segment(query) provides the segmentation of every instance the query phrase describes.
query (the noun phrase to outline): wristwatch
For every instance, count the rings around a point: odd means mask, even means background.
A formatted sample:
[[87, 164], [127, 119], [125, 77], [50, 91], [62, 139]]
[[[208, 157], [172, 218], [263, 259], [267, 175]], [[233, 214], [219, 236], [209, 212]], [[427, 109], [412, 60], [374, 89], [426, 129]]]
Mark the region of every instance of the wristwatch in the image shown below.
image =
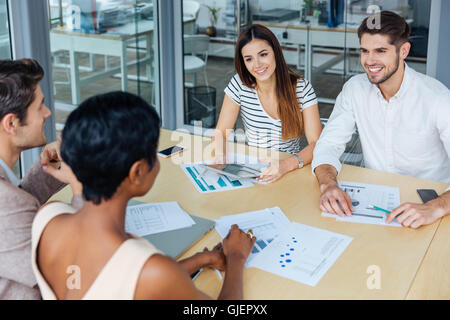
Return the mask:
[[298, 167], [299, 169], [303, 167], [304, 166], [304, 162], [302, 158], [296, 154], [293, 154], [293, 156], [295, 156], [299, 162]]

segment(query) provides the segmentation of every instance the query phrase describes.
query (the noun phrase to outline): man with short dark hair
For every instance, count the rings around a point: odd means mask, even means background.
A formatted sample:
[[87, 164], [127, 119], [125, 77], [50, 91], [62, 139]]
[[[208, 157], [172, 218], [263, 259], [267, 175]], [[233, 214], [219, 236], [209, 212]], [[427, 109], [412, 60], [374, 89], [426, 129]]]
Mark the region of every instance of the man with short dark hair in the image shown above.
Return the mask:
[[44, 97], [39, 84], [45, 74], [37, 61], [29, 59], [13, 61], [0, 61], [0, 299], [40, 299], [40, 294], [31, 266], [31, 228], [33, 220], [40, 206], [67, 183], [71, 184], [74, 194], [73, 205], [80, 206], [83, 201], [81, 197], [81, 187], [68, 166], [61, 162], [59, 154], [59, 141], [47, 145], [43, 148], [40, 160], [33, 164], [22, 181], [17, 178], [12, 170], [19, 159], [20, 153], [25, 150], [36, 147], [40, 147], [46, 144], [46, 138], [44, 130], [45, 121], [51, 114], [50, 110], [44, 105]]
[[[408, 41], [410, 27], [403, 18], [392, 12], [384, 11], [376, 17], [372, 16], [365, 19], [357, 31], [360, 40], [361, 64], [366, 74], [357, 75], [347, 81], [337, 99], [333, 111], [315, 148], [312, 169], [318, 180], [322, 194], [320, 198], [320, 207], [322, 211], [338, 214], [340, 216], [351, 216], [353, 209], [350, 197], [338, 186], [336, 178], [341, 168], [340, 158], [356, 127], [361, 141], [365, 167], [373, 169], [413, 176], [420, 178], [450, 183], [450, 91], [439, 81], [419, 73], [408, 67], [404, 60], [408, 56], [411, 45]], [[421, 204], [406, 203], [393, 210], [387, 220], [389, 224], [395, 217], [403, 226], [415, 228], [433, 222], [441, 217], [450, 213], [450, 192], [448, 191], [437, 199]]]

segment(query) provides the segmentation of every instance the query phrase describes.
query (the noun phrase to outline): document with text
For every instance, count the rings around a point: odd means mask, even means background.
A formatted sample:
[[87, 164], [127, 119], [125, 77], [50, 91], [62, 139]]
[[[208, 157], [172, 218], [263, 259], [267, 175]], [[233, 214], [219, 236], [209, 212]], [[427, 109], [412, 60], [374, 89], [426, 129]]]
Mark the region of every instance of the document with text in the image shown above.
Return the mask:
[[[181, 164], [181, 168], [197, 190], [201, 193], [208, 193], [226, 191], [250, 187], [255, 183], [266, 184], [253, 179], [241, 179], [237, 180], [222, 174], [204, 168], [201, 164], [211, 164], [210, 160], [205, 162], [200, 162]], [[256, 170], [262, 171], [269, 164], [261, 162], [255, 157], [242, 154], [232, 153], [227, 153], [227, 163], [232, 163], [243, 164]]]
[[164, 202], [160, 203], [152, 203], [136, 205], [127, 207], [125, 226], [125, 230], [129, 233], [139, 236], [143, 236], [168, 231], [189, 227], [195, 224], [194, 220], [184, 211], [180, 207], [177, 202]]
[[249, 262], [248, 267], [255, 267], [280, 276], [312, 286], [316, 286], [317, 284], [344, 251], [353, 239], [349, 236], [343, 235], [297, 223], [291, 223], [287, 229], [270, 243], [261, 253], [256, 256]]
[[247, 261], [247, 264], [258, 254], [262, 251], [280, 234], [286, 230], [290, 223], [289, 219], [287, 218], [279, 207], [270, 208], [238, 214], [224, 216], [217, 220], [216, 221], [216, 229], [223, 239], [226, 237], [232, 225], [237, 224], [239, 228], [245, 232], [251, 229], [253, 234], [256, 238], [256, 242]]
[[399, 188], [370, 184], [359, 183], [355, 182], [338, 181], [339, 187], [343, 190], [350, 196], [354, 211], [351, 217], [341, 217], [336, 214], [322, 212], [322, 216], [335, 218], [338, 221], [361, 223], [382, 225], [389, 226], [402, 227], [395, 219], [391, 224], [386, 224], [387, 214], [400, 205], [400, 193]]

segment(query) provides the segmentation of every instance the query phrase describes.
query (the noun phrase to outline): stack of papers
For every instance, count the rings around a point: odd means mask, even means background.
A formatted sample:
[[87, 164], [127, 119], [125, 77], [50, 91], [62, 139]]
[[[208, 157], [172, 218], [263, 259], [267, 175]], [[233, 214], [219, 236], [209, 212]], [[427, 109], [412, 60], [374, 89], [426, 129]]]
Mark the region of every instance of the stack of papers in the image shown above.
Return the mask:
[[341, 217], [336, 214], [322, 212], [322, 216], [332, 217], [339, 221], [372, 224], [401, 227], [401, 225], [395, 219], [391, 224], [386, 224], [387, 217], [385, 212], [370, 208], [370, 206], [375, 206], [391, 211], [400, 205], [400, 193], [399, 188], [369, 184], [352, 182], [338, 181], [339, 187], [349, 195], [351, 199], [354, 211], [351, 217]]
[[253, 234], [257, 240], [247, 261], [247, 265], [252, 260], [254, 256], [260, 252], [280, 234], [287, 228], [290, 222], [281, 210], [281, 209], [277, 207], [266, 209], [239, 214], [221, 217], [219, 220], [216, 220], [216, 230], [224, 239], [228, 234], [232, 225], [237, 224], [242, 231], [246, 232], [251, 229]]
[[215, 192], [232, 190], [249, 187], [251, 187], [254, 185], [248, 179], [242, 180], [235, 180], [224, 175], [219, 174], [214, 172], [210, 170], [207, 170], [200, 166], [201, 162], [196, 163], [186, 164], [181, 164], [181, 167], [188, 177], [193, 184], [200, 193], [208, 193]]
[[246, 232], [251, 228], [257, 240], [253, 249], [246, 263], [246, 267], [255, 267], [314, 287], [351, 242], [352, 238], [347, 236], [297, 223], [291, 223], [279, 207], [267, 209], [222, 217], [216, 221], [216, 231], [224, 238], [233, 224], [237, 224], [241, 230]]
[[243, 164], [254, 169], [262, 171], [264, 169], [268, 166], [268, 164], [264, 162], [259, 161], [257, 157], [243, 154], [232, 153], [230, 152], [228, 153], [227, 154], [227, 163], [232, 163]]
[[160, 203], [151, 203], [132, 206], [127, 207], [125, 222], [125, 228], [126, 232], [142, 237], [148, 235], [173, 230], [189, 227], [195, 224], [194, 220], [184, 211], [180, 207], [177, 202], [164, 202]]
[[[232, 190], [243, 188], [252, 187], [254, 183], [260, 183], [255, 179], [244, 179], [236, 180], [225, 175], [220, 174], [200, 166], [200, 164], [211, 164], [210, 160], [205, 162], [198, 162], [186, 164], [181, 164], [181, 167], [189, 179], [200, 193], [207, 193]], [[233, 153], [227, 153], [227, 163], [233, 163], [244, 164], [252, 168], [262, 171], [268, 164], [260, 162], [256, 157]]]

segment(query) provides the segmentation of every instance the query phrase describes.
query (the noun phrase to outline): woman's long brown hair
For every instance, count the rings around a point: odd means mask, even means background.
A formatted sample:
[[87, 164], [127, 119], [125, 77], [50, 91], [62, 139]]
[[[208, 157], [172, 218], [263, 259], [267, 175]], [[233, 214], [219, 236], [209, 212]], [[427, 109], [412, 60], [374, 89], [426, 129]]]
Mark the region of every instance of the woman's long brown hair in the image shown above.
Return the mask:
[[235, 68], [243, 84], [250, 88], [256, 88], [256, 80], [246, 68], [242, 54], [242, 48], [247, 44], [254, 39], [258, 39], [265, 40], [273, 49], [276, 62], [276, 67], [275, 71], [276, 77], [276, 91], [278, 102], [278, 112], [282, 126], [282, 139], [286, 140], [302, 136], [303, 128], [303, 121], [296, 93], [297, 81], [301, 77], [290, 70], [285, 61], [281, 47], [275, 35], [266, 27], [258, 24], [254, 24], [246, 30], [240, 34], [236, 45], [235, 58]]

